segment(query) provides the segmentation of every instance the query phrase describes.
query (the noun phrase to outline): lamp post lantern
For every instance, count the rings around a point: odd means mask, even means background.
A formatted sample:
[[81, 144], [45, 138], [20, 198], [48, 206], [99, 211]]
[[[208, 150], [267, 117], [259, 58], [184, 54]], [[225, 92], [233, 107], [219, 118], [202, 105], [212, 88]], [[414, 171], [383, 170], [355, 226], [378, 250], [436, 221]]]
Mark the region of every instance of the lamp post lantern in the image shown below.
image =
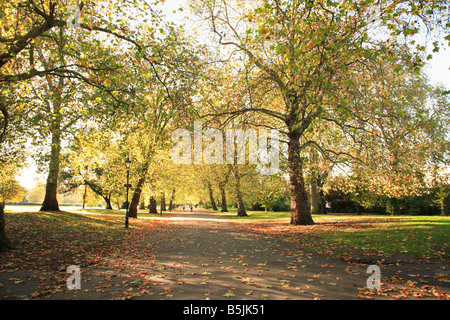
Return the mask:
[[129, 208], [129, 204], [128, 200], [129, 196], [129, 186], [130, 188], [129, 179], [129, 171], [131, 164], [131, 162], [128, 157], [125, 161], [125, 165], [127, 169], [127, 182], [125, 186], [126, 186], [126, 209], [125, 224], [125, 228], [128, 228], [129, 224], [129, 211], [128, 213]]

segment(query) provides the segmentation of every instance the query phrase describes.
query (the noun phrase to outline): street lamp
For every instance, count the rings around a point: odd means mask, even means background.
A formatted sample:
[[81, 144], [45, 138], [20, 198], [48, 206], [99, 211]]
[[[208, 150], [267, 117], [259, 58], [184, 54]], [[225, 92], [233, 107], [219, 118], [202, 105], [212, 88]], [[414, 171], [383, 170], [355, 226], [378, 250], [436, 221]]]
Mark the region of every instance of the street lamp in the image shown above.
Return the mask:
[[129, 186], [130, 188], [129, 179], [129, 171], [131, 164], [131, 162], [128, 157], [125, 161], [125, 165], [127, 169], [127, 181], [126, 186], [125, 184], [127, 190], [126, 193], [126, 211], [125, 224], [125, 228], [128, 228], [129, 224], [129, 215], [128, 217], [129, 211], [128, 213], [129, 207], [128, 199], [129, 197]]

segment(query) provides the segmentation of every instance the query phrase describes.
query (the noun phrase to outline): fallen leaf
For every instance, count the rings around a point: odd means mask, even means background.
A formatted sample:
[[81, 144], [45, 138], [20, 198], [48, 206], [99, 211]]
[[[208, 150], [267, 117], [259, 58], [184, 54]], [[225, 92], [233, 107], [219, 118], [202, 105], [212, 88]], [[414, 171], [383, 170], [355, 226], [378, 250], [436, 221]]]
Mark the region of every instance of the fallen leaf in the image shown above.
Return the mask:
[[236, 295], [232, 292], [228, 292], [223, 295], [225, 297], [233, 297]]

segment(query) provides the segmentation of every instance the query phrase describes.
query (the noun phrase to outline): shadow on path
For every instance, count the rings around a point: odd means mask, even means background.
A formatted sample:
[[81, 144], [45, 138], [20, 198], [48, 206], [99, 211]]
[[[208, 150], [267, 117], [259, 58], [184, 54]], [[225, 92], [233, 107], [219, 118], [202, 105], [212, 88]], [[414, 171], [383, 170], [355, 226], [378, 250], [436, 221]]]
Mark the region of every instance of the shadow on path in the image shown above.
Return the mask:
[[[173, 215], [160, 218], [168, 221], [155, 231], [149, 232], [137, 241], [129, 244], [129, 250], [112, 252], [109, 256], [102, 256], [98, 262], [81, 266], [81, 290], [67, 290], [66, 285], [67, 275], [64, 270], [51, 273], [17, 271], [10, 274], [0, 273], [0, 283], [4, 281], [5, 287], [0, 289], [0, 294], [7, 295], [11, 298], [64, 299], [134, 299], [157, 300], [161, 299], [192, 300], [245, 299], [249, 300], [318, 299], [358, 299], [358, 292], [366, 290], [367, 266], [357, 266], [304, 249], [294, 243], [245, 229], [245, 224], [232, 220], [228, 220], [201, 210], [195, 210], [191, 212], [176, 211]], [[24, 278], [28, 281], [17, 281]], [[381, 295], [375, 298], [386, 298]]]

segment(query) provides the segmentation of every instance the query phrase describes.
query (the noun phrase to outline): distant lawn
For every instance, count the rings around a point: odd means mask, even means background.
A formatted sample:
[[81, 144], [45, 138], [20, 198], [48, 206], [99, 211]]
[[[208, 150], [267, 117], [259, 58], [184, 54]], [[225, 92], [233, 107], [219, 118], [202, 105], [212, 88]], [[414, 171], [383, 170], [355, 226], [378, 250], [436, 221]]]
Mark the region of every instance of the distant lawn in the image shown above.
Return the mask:
[[[87, 208], [89, 209], [81, 209], [74, 211], [77, 212], [87, 214], [91, 214], [110, 215], [121, 215], [125, 217], [126, 213], [124, 209], [120, 210], [111, 209], [91, 209]], [[154, 213], [150, 214], [147, 209], [143, 210], [138, 210], [138, 215], [137, 213], [138, 218], [146, 217], [155, 218], [161, 217], [160, 211], [158, 209], [158, 213]], [[173, 212], [163, 211], [162, 216], [163, 218], [172, 216], [174, 214]]]
[[448, 260], [450, 256], [450, 217], [436, 216], [402, 216], [368, 215], [359, 216], [353, 215], [312, 215], [316, 224], [312, 226], [289, 226], [290, 212], [279, 212], [247, 211], [249, 217], [237, 217], [237, 209], [231, 209], [228, 213], [214, 212], [222, 217], [243, 222], [245, 227], [277, 236], [293, 241], [320, 252], [343, 256], [376, 256], [380, 258], [394, 256], [408, 257], [437, 260]]
[[290, 212], [284, 211], [277, 212], [269, 211], [268, 212], [262, 211], [252, 211], [246, 210], [248, 216], [244, 217], [237, 217], [237, 208], [228, 208], [228, 212], [224, 212], [209, 210], [210, 212], [215, 214], [228, 219], [235, 219], [256, 220], [279, 219], [290, 219]]
[[[95, 207], [93, 208], [88, 207], [83, 210], [81, 206], [65, 205], [60, 205], [59, 209], [64, 212], [70, 212], [90, 214], [116, 215], [121, 215], [125, 216], [125, 209], [118, 210], [116, 209], [107, 209]], [[5, 208], [5, 212], [13, 213], [14, 212], [39, 212], [41, 205], [13, 205], [7, 204]], [[147, 209], [143, 210], [138, 210], [138, 217], [160, 217], [159, 209], [157, 214], [149, 214]], [[172, 214], [171, 212], [163, 211], [163, 216], [166, 216]]]

